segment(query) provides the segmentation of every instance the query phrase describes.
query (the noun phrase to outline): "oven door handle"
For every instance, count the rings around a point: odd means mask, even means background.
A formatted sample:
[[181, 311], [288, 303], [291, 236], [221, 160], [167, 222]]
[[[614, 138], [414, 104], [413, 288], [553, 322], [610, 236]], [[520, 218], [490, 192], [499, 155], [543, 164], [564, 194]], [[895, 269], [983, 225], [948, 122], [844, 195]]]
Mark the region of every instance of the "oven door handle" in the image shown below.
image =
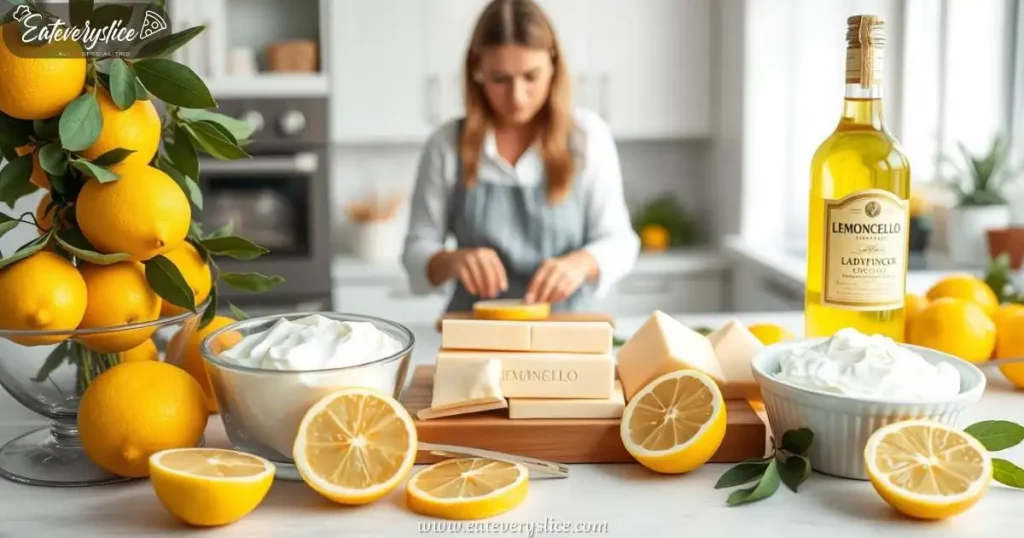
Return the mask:
[[261, 156], [231, 161], [207, 158], [200, 159], [200, 176], [211, 174], [228, 177], [233, 176], [246, 176], [274, 174], [308, 174], [315, 173], [319, 167], [319, 159], [317, 154], [312, 152], [301, 152], [291, 156]]

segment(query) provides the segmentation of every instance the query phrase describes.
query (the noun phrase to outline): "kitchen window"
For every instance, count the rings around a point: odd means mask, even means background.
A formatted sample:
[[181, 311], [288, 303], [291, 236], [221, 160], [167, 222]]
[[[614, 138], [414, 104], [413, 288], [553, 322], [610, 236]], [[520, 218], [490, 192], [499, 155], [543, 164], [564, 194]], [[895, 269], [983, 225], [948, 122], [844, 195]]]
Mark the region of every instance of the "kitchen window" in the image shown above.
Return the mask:
[[[885, 48], [884, 99], [887, 126], [902, 143], [911, 160], [912, 180], [916, 188], [936, 187], [937, 173], [943, 154], [951, 154], [959, 141], [975, 152], [987, 148], [996, 134], [1011, 133], [1020, 151], [1024, 135], [1024, 0], [853, 0], [830, 2], [798, 0], [768, 3], [749, 14], [747, 51], [748, 108], [745, 130], [742, 233], [748, 240], [782, 242], [802, 252], [806, 241], [809, 164], [816, 147], [835, 127], [842, 102], [846, 17], [858, 13], [877, 13], [886, 19], [888, 41]], [[757, 38], [759, 34], [770, 35], [774, 48], [770, 68], [777, 73], [765, 76], [754, 66], [768, 42]], [[784, 18], [785, 31], [777, 29]]]

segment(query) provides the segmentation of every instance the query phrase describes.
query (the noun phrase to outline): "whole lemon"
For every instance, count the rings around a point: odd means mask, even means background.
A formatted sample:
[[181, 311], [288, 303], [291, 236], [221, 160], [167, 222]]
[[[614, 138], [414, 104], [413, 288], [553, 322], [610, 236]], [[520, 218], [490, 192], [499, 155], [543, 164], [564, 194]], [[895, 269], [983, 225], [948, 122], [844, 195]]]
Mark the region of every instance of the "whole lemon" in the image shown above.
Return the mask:
[[[203, 339], [217, 330], [236, 321], [232, 318], [224, 316], [216, 316], [206, 326], [189, 334], [181, 330], [173, 336], [168, 344], [167, 353], [168, 360], [174, 362], [191, 375], [199, 383], [203, 390], [207, 407], [210, 413], [218, 412], [218, 406], [200, 349], [200, 345]], [[212, 343], [215, 352], [218, 353], [235, 345], [242, 339], [242, 333], [232, 331], [222, 335], [217, 341]]]
[[154, 341], [150, 337], [137, 346], [125, 351], [121, 355], [121, 362], [147, 361], [152, 360], [159, 360], [159, 352]]
[[957, 298], [973, 302], [979, 305], [989, 317], [993, 316], [1000, 306], [998, 297], [984, 281], [976, 276], [964, 273], [958, 273], [943, 278], [932, 286], [927, 293], [927, 299], [933, 300], [945, 297]]
[[101, 132], [92, 145], [81, 152], [83, 157], [92, 160], [113, 149], [122, 148], [135, 151], [122, 160], [121, 164], [147, 165], [154, 157], [159, 146], [161, 134], [161, 120], [152, 102], [148, 100], [138, 100], [126, 110], [120, 110], [112, 100], [108, 92], [101, 87], [98, 91], [98, 100], [103, 123]]
[[79, 227], [91, 244], [104, 253], [127, 253], [136, 261], [144, 261], [175, 248], [183, 242], [188, 232], [192, 216], [188, 199], [177, 183], [165, 173], [151, 165], [116, 165], [110, 169], [120, 176], [115, 182], [101, 183], [93, 177], [84, 183], [76, 202], [76, 216]]
[[181, 369], [161, 361], [134, 361], [119, 364], [102, 373], [87, 388], [80, 401], [77, 421], [82, 447], [92, 462], [109, 472], [124, 477], [144, 477], [149, 475], [148, 459], [151, 455], [164, 449], [196, 447], [201, 439], [207, 423], [208, 414], [205, 407], [202, 389], [194, 379]]
[[[11, 330], [69, 331], [78, 327], [84, 315], [87, 303], [87, 287], [80, 273], [68, 260], [52, 252], [44, 250], [31, 255], [0, 270], [0, 329]], [[24, 345], [36, 345], [57, 343], [67, 339], [69, 335], [31, 336], [24, 335], [9, 338], [17, 343]]]
[[753, 324], [748, 326], [748, 330], [765, 345], [771, 345], [786, 340], [794, 339], [796, 337], [790, 331], [778, 325], [770, 323]]
[[908, 320], [919, 313], [928, 305], [929, 301], [927, 297], [917, 294], [909, 293], [905, 295], [904, 312], [904, 316]]
[[973, 363], [978, 363], [988, 360], [991, 356], [996, 344], [996, 325], [982, 307], [975, 302], [951, 297], [943, 297], [934, 300], [921, 312], [910, 320], [909, 343], [926, 347], [951, 354]]
[[[212, 276], [209, 265], [202, 257], [196, 248], [187, 240], [163, 254], [178, 268], [191, 289], [195, 298], [195, 304], [198, 305], [205, 301], [209, 295], [212, 287]], [[182, 313], [186, 310], [166, 301], [162, 303], [161, 316], [170, 316]]]
[[39, 159], [39, 155], [34, 145], [29, 144], [16, 148], [16, 152], [20, 157], [33, 152], [33, 166], [32, 173], [29, 181], [38, 187], [45, 189], [50, 189], [50, 183], [49, 178], [46, 173], [42, 168]]
[[[60, 115], [66, 106], [82, 93], [86, 80], [87, 63], [80, 48], [72, 41], [58, 41], [37, 47], [25, 45], [15, 52], [8, 47], [12, 43], [20, 43], [20, 31], [18, 23], [7, 23], [1, 28], [0, 45], [0, 94], [0, 111], [15, 118], [26, 120], [43, 120]], [[65, 52], [66, 57], [56, 57]]]
[[643, 227], [640, 232], [641, 245], [644, 250], [653, 251], [663, 251], [670, 245], [670, 235], [668, 231], [664, 226], [657, 224], [650, 224]]
[[[85, 329], [109, 327], [114, 328], [130, 324], [150, 322], [159, 318], [161, 299], [150, 287], [146, 279], [144, 266], [140, 262], [125, 261], [107, 265], [83, 263], [79, 268], [88, 290], [89, 302], [79, 327]], [[141, 344], [155, 333], [156, 326], [151, 326], [125, 330], [121, 330], [78, 336], [79, 341], [89, 348], [102, 353], [110, 353], [126, 351]]]
[[[997, 326], [997, 341], [994, 356], [997, 359], [1024, 357], [1024, 305], [1014, 304], [1007, 304], [1002, 308], [996, 322]], [[1024, 363], [1019, 364], [1007, 364], [999, 366], [1001, 373], [1012, 383], [1017, 387], [1024, 388]]]

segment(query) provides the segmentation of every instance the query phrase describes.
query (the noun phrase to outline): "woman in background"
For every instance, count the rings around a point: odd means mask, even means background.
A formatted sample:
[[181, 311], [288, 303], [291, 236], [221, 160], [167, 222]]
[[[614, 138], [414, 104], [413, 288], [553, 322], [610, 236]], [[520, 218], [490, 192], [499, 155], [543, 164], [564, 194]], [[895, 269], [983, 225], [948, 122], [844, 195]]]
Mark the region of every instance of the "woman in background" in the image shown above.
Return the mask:
[[[473, 32], [465, 63], [465, 117], [446, 124], [430, 136], [422, 153], [412, 199], [410, 220], [402, 259], [414, 293], [433, 292], [452, 279], [458, 280], [446, 311], [470, 311], [477, 300], [499, 298], [551, 303], [553, 310], [582, 311], [632, 269], [639, 251], [639, 240], [631, 225], [624, 197], [618, 154], [610, 129], [594, 112], [571, 108], [569, 73], [552, 24], [532, 0], [494, 0], [484, 9]], [[457, 240], [457, 250], [446, 250], [444, 244], [449, 232]]]

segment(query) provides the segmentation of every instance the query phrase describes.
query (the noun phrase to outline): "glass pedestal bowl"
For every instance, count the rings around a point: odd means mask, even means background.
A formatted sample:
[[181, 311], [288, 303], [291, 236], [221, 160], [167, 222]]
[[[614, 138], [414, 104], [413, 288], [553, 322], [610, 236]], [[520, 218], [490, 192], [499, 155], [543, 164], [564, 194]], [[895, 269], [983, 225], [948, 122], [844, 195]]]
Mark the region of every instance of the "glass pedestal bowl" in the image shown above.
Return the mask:
[[195, 313], [189, 312], [148, 322], [109, 328], [68, 331], [30, 331], [0, 330], [0, 386], [24, 407], [49, 419], [49, 426], [29, 432], [6, 442], [0, 449], [0, 477], [23, 484], [43, 486], [86, 486], [106, 484], [128, 480], [110, 473], [94, 465], [85, 454], [79, 440], [77, 422], [79, 401], [89, 383], [104, 371], [120, 363], [121, 353], [100, 353], [86, 348], [85, 342], [106, 335], [128, 334], [128, 331], [150, 333], [162, 361], [178, 365], [185, 355], [177, 351], [173, 357], [166, 352], [170, 338], [180, 331], [186, 331], [184, 338], [197, 331], [201, 315], [209, 304], [208, 299]]

